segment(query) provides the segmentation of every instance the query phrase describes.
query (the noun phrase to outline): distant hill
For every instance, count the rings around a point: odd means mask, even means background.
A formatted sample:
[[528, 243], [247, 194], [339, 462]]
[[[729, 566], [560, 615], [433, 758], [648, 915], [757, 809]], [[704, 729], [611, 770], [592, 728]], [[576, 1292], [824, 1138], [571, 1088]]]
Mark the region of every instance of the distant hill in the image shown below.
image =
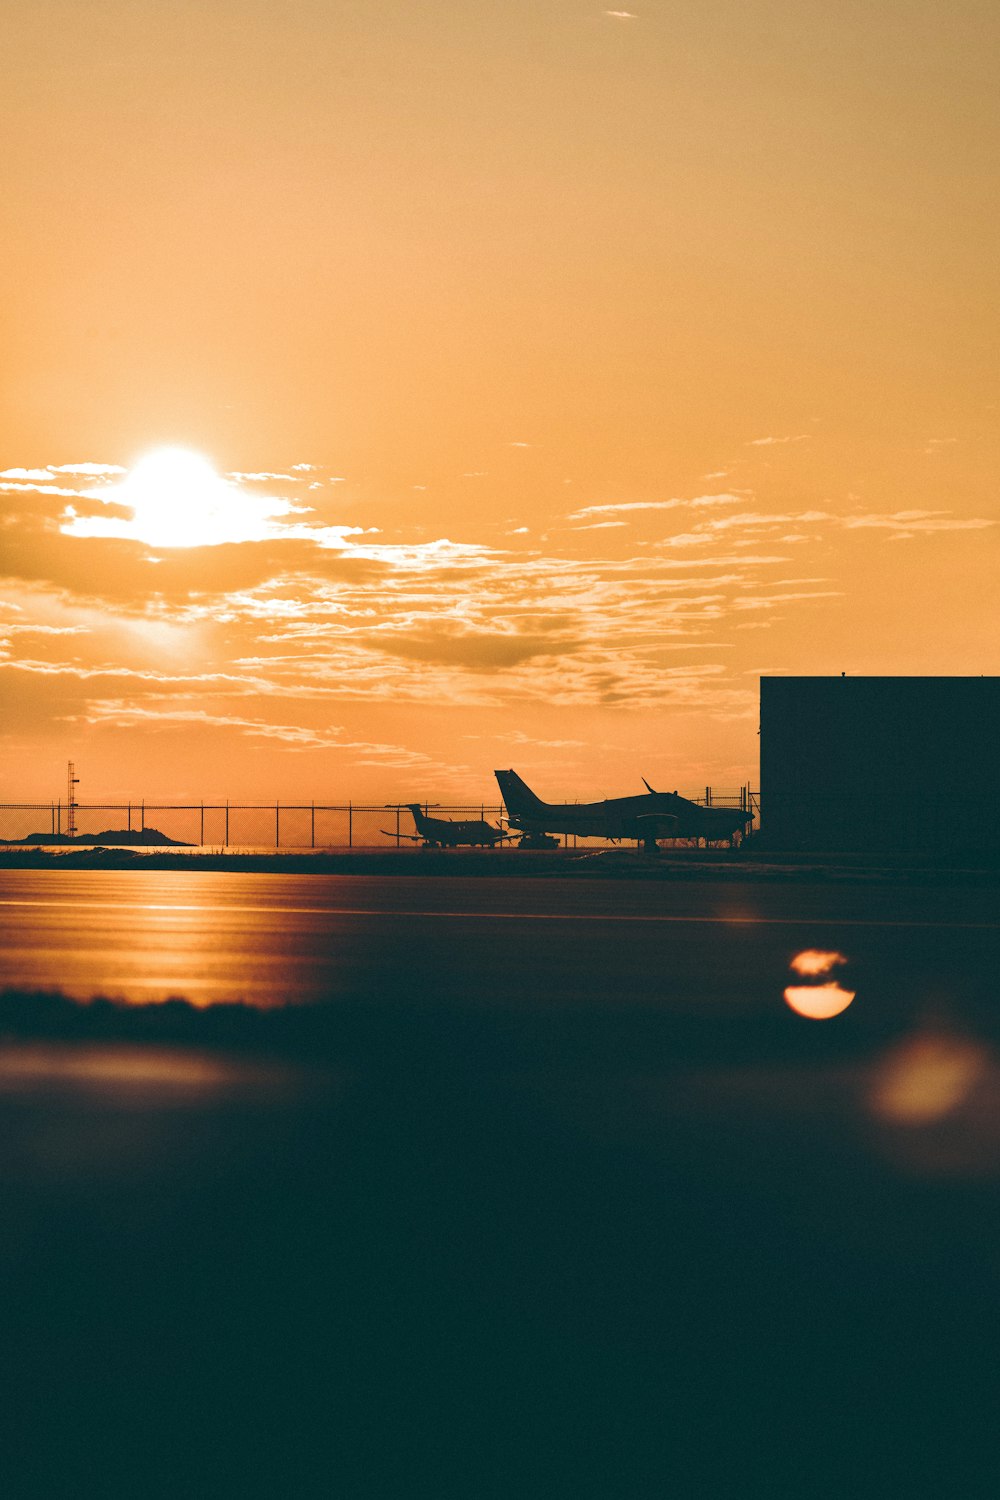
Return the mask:
[[95, 845], [123, 845], [169, 847], [196, 847], [189, 843], [172, 839], [160, 831], [153, 828], [143, 828], [139, 830], [107, 830], [94, 834], [80, 834], [72, 837], [66, 834], [42, 833], [32, 833], [20, 839], [0, 839], [0, 844], [24, 846], [40, 845], [73, 847]]

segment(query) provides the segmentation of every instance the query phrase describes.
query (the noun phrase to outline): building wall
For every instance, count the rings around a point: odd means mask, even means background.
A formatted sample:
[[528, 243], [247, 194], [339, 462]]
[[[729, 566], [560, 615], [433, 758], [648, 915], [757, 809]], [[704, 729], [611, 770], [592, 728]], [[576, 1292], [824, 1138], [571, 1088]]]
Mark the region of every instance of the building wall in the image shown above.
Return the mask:
[[931, 852], [1000, 848], [1000, 677], [761, 677], [760, 686], [761, 822], [765, 842], [773, 848]]

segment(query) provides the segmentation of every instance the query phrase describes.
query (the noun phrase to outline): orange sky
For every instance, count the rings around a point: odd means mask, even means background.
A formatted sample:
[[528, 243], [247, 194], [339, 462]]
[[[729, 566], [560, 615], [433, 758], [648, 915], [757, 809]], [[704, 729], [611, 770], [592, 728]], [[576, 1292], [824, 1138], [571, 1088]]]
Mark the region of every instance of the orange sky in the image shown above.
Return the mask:
[[[6, 154], [0, 259], [7, 295], [0, 361], [2, 801], [58, 797], [70, 755], [82, 767], [81, 796], [493, 799], [492, 767], [512, 764], [553, 798], [638, 791], [640, 777], [681, 789], [756, 781], [758, 673], [997, 673], [997, 424], [996, 6], [983, 0], [879, 6], [804, 0], [634, 0], [627, 14], [567, 0], [400, 2], [8, 0], [0, 30], [8, 66], [0, 111]], [[205, 466], [137, 464], [169, 444], [203, 456]]]

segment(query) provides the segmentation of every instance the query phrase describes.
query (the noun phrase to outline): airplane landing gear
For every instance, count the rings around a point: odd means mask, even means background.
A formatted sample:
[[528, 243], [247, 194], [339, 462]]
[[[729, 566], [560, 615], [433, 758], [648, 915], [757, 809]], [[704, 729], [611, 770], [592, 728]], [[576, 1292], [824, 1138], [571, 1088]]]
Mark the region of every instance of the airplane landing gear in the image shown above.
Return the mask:
[[559, 849], [559, 840], [553, 836], [545, 833], [533, 833], [522, 836], [518, 844], [518, 849], [537, 850]]

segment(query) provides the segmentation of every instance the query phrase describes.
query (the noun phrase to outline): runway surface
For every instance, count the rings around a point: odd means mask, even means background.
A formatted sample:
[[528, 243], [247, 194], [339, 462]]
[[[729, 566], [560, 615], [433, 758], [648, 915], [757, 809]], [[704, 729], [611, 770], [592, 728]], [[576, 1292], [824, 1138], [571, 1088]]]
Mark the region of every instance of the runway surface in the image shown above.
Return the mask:
[[[0, 1001], [0, 1282], [2, 1296], [0, 1482], [4, 1494], [168, 1497], [534, 1500], [735, 1500], [998, 1492], [997, 1329], [1000, 1300], [1000, 926], [992, 890], [852, 885], [259, 875], [197, 871], [0, 872], [0, 986], [120, 995], [126, 1008], [51, 1006], [37, 996]], [[811, 948], [839, 953], [855, 1002], [832, 1022], [803, 1021], [782, 1000], [793, 956]], [[210, 1003], [243, 998], [270, 1008], [250, 1018]], [[203, 1010], [140, 1004], [185, 994]]]
[[663, 1006], [684, 1013], [770, 1007], [789, 981], [789, 960], [803, 948], [843, 952], [867, 1002], [915, 1006], [936, 1001], [975, 1007], [993, 992], [1000, 932], [996, 902], [991, 889], [683, 881], [478, 879], [176, 871], [0, 871], [0, 987], [59, 990], [81, 999], [100, 994], [138, 1002], [182, 995], [197, 1004], [241, 1000], [262, 1006], [408, 993], [461, 999], [472, 1005], [532, 1006], [576, 1002]]

